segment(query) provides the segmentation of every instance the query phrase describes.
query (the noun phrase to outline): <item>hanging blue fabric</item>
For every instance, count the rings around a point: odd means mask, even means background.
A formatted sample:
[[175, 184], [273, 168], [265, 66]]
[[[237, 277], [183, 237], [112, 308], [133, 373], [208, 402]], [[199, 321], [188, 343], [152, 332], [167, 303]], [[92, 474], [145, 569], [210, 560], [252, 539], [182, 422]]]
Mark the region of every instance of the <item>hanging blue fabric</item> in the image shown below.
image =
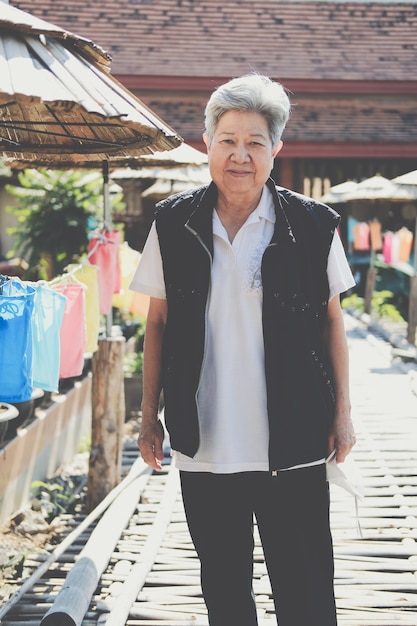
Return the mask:
[[36, 290], [34, 308], [32, 316], [33, 356], [33, 385], [45, 391], [58, 392], [60, 362], [60, 332], [67, 298], [62, 294], [48, 287], [46, 283], [39, 282], [33, 284]]
[[31, 318], [34, 305], [35, 289], [16, 278], [1, 276], [0, 281], [0, 401], [12, 403], [30, 400], [33, 391], [32, 368], [32, 337]]

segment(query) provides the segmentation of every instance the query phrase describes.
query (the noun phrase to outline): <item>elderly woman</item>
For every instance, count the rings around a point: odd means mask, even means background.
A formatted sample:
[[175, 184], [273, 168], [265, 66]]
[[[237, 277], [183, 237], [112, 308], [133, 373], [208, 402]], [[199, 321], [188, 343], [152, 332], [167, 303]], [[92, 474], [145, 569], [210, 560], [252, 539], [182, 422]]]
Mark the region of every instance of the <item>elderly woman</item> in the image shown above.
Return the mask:
[[204, 140], [207, 147], [212, 184], [171, 197], [160, 203], [131, 288], [151, 296], [145, 339], [142, 420], [138, 443], [143, 459], [156, 470], [162, 466], [164, 429], [157, 413], [161, 388], [165, 403], [164, 419], [180, 478], [188, 526], [201, 563], [201, 583], [211, 626], [256, 626], [257, 616], [253, 590], [253, 520], [255, 516], [264, 551], [279, 626], [335, 626], [336, 618], [333, 585], [333, 558], [325, 459], [333, 450], [341, 463], [354, 444], [348, 385], [348, 355], [339, 295], [354, 284], [337, 231], [339, 216], [327, 206], [276, 185], [269, 177], [274, 159], [282, 147], [281, 136], [290, 114], [290, 102], [283, 87], [264, 76], [250, 75], [230, 81], [214, 91], [206, 107]]

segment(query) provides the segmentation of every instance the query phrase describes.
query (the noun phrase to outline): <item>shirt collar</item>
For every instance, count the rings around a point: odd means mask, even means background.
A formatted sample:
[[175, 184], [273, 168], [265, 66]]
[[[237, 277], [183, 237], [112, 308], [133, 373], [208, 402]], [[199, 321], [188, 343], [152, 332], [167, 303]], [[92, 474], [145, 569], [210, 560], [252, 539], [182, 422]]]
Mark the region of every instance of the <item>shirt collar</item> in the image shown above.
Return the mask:
[[[271, 192], [266, 185], [263, 188], [260, 200], [257, 206], [249, 216], [245, 224], [259, 222], [262, 218], [274, 224], [276, 220], [276, 216], [274, 207], [273, 197]], [[215, 234], [219, 234], [224, 230], [216, 211], [213, 211], [213, 228]]]
[[257, 207], [252, 215], [256, 212], [258, 219], [262, 218], [275, 224], [276, 217], [274, 205], [273, 198], [272, 194], [266, 185], [264, 185], [260, 201]]

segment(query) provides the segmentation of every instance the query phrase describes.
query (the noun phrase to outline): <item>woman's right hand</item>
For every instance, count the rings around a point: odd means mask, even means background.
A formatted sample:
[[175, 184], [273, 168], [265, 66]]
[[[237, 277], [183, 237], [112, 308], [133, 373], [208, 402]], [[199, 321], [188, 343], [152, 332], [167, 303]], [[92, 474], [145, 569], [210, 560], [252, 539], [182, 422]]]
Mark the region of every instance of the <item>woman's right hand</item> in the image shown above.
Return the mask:
[[164, 429], [162, 423], [158, 418], [150, 420], [142, 420], [141, 426], [137, 442], [143, 460], [152, 468], [158, 470], [162, 470], [162, 461], [164, 457], [163, 449], [164, 433]]

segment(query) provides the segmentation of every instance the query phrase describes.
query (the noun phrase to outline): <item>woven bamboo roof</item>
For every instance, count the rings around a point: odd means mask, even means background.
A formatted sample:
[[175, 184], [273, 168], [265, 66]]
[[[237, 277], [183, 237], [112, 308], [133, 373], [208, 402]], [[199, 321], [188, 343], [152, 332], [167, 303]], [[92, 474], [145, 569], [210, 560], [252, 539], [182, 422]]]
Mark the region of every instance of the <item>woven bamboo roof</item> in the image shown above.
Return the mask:
[[51, 166], [61, 159], [75, 164], [80, 160], [105, 160], [114, 156], [129, 157], [169, 150], [180, 145], [183, 139], [148, 107], [110, 75], [110, 56], [94, 43], [30, 15], [11, 6], [0, 2], [0, 152], [13, 158], [37, 159], [39, 155]]
[[[157, 168], [161, 170], [183, 167], [192, 167], [196, 169], [208, 167], [208, 155], [183, 142], [177, 147], [169, 150], [129, 157], [113, 156], [108, 162], [109, 169], [113, 171], [117, 170], [119, 178], [128, 178], [131, 171], [133, 179], [141, 177], [141, 171]], [[3, 159], [4, 164], [14, 170], [21, 170], [33, 167], [40, 168], [63, 169], [74, 167], [79, 168], [102, 169], [102, 161], [92, 155], [87, 159], [81, 159], [80, 155], [76, 164], [71, 159], [71, 155], [62, 155], [59, 162], [51, 163], [48, 155], [37, 155], [36, 164], [29, 159], [19, 159], [7, 158]]]

